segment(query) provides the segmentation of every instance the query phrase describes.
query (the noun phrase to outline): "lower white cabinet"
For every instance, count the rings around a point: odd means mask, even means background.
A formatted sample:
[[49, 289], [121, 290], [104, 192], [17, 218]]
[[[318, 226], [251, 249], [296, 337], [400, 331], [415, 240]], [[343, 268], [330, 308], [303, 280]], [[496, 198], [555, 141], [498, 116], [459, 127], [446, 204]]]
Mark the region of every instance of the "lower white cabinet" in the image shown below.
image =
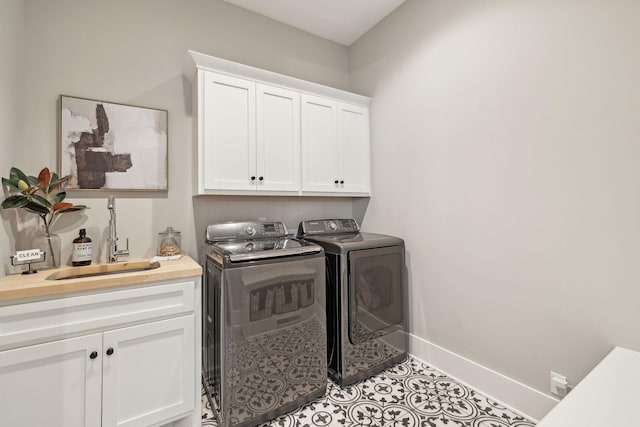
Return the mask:
[[138, 427], [154, 425], [188, 411], [194, 407], [194, 388], [196, 383], [194, 364], [194, 315], [181, 317], [105, 332], [103, 338], [103, 375], [102, 426]]
[[[38, 426], [67, 427], [101, 426], [102, 374], [102, 333], [39, 344], [0, 352], [0, 425], [16, 427]], [[92, 359], [92, 352], [96, 352], [96, 357]]]
[[[147, 297], [152, 301], [145, 304], [146, 310], [129, 308], [140, 298], [140, 292], [133, 289], [127, 291], [103, 292], [110, 295], [101, 302], [95, 299], [96, 295], [64, 299], [71, 319], [74, 312], [74, 303], [83, 304], [93, 299], [97, 313], [85, 319], [88, 330], [92, 330], [96, 319], [100, 318], [100, 310], [112, 304], [121, 304], [123, 314], [118, 321], [127, 326], [106, 328], [102, 331], [30, 345], [25, 345], [0, 351], [0, 426], [23, 427], [41, 426], [54, 427], [103, 427], [121, 426], [125, 427], [159, 426], [176, 421], [174, 425], [191, 426], [200, 425], [199, 380], [200, 353], [195, 350], [198, 345], [199, 323], [194, 300], [182, 305], [179, 298], [192, 298], [198, 294], [199, 278], [196, 282], [173, 283], [158, 286], [157, 292], [147, 286]], [[51, 307], [51, 300], [25, 304], [26, 317], [15, 314], [16, 306], [0, 307], [0, 321], [7, 321], [5, 332], [10, 331], [13, 325], [28, 325], [29, 312], [37, 309], [40, 303], [44, 312], [58, 313], [58, 307]], [[153, 305], [167, 306], [169, 293], [174, 301], [173, 307], [182, 307], [184, 312], [169, 318], [140, 320], [140, 312], [154, 313]], [[0, 344], [3, 337], [3, 325], [0, 323]], [[31, 323], [34, 329], [40, 327], [36, 321]], [[78, 319], [73, 319], [74, 327], [78, 328]], [[156, 307], [161, 312], [167, 312], [163, 307]]]

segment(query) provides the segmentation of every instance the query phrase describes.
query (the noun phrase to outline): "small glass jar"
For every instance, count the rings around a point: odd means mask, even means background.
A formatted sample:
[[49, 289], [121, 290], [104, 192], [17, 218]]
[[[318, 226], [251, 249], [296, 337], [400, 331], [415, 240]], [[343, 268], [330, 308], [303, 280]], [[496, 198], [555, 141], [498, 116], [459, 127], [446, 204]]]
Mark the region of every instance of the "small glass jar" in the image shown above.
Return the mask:
[[167, 227], [165, 231], [159, 233], [159, 237], [158, 256], [172, 256], [181, 254], [181, 234], [179, 231], [175, 231], [172, 227]]

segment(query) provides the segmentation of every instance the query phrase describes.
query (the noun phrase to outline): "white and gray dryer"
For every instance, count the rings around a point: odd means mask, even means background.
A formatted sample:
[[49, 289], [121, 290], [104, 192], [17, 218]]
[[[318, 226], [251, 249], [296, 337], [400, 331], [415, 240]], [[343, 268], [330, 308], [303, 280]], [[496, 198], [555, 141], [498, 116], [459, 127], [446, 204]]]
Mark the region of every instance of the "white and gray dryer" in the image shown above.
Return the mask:
[[330, 377], [340, 385], [348, 385], [369, 377], [405, 359], [407, 352], [405, 252], [404, 241], [400, 238], [386, 235], [361, 232], [355, 219], [322, 219], [302, 221], [299, 225], [297, 237], [324, 247], [326, 272], [327, 343], [328, 372]]

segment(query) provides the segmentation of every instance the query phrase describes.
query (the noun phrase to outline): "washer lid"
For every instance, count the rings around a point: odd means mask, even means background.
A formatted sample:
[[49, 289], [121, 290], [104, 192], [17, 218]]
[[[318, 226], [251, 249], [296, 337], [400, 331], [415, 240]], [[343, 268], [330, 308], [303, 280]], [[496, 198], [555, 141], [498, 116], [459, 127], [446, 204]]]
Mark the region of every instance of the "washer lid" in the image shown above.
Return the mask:
[[322, 248], [317, 245], [310, 242], [289, 238], [279, 238], [277, 239], [259, 239], [246, 241], [219, 242], [212, 245], [213, 249], [218, 251], [232, 262], [243, 262], [270, 258], [291, 256], [316, 253], [321, 252]]
[[333, 248], [349, 250], [353, 250], [392, 246], [404, 245], [404, 242], [401, 238], [392, 236], [372, 233], [362, 233], [353, 233], [332, 235], [314, 236], [306, 236], [305, 240], [317, 243], [325, 248]]

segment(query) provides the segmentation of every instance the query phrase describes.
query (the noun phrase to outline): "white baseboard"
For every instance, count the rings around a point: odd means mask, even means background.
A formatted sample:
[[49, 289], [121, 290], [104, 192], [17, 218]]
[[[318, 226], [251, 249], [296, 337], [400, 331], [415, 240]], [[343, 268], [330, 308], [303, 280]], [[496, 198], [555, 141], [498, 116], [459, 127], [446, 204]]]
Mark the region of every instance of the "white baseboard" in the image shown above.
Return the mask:
[[454, 379], [480, 392], [484, 395], [500, 403], [531, 420], [538, 421], [558, 403], [558, 399], [554, 398], [491, 369], [481, 365], [466, 358], [414, 335], [409, 333], [409, 352], [413, 357], [442, 372]]

